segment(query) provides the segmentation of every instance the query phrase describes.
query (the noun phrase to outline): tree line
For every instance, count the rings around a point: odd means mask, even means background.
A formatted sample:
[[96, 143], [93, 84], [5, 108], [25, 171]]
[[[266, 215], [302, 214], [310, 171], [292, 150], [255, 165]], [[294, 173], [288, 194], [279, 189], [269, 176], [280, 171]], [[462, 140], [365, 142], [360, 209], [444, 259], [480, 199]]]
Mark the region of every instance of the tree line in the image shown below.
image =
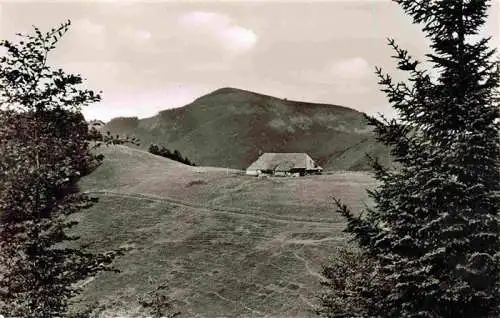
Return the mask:
[[180, 162], [184, 164], [192, 166], [196, 166], [196, 164], [190, 161], [187, 157], [183, 157], [181, 153], [177, 150], [174, 150], [173, 152], [164, 146], [155, 144], [151, 144], [148, 149], [148, 152], [152, 153], [152, 154], [164, 157], [173, 160]]

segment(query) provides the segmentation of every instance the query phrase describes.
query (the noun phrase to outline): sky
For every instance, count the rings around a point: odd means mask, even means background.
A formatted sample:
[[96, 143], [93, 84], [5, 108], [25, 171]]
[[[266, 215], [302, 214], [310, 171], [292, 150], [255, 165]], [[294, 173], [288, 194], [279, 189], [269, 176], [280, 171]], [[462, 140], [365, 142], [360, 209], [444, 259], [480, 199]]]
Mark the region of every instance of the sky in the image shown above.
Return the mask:
[[[83, 110], [85, 118], [107, 120], [120, 116], [152, 117], [160, 110], [182, 106], [205, 94], [222, 87], [235, 87], [287, 99], [343, 105], [371, 114], [380, 113], [392, 116], [392, 111], [374, 73], [375, 66], [381, 67], [397, 79], [404, 79], [404, 74], [398, 73], [386, 38], [393, 38], [412, 55], [424, 61], [429, 43], [418, 25], [414, 25], [397, 4], [389, 0], [306, 0], [258, 1], [244, 0], [195, 1], [181, 0], [159, 1], [92, 1], [0, 1], [0, 39], [15, 39], [15, 33], [32, 32], [32, 24], [45, 31], [69, 19], [73, 22], [70, 29], [49, 57], [49, 64], [69, 72], [83, 74], [88, 88], [103, 92], [101, 102], [87, 107]], [[500, 47], [499, 0], [493, 0], [489, 18], [481, 34], [494, 36], [491, 46]]]

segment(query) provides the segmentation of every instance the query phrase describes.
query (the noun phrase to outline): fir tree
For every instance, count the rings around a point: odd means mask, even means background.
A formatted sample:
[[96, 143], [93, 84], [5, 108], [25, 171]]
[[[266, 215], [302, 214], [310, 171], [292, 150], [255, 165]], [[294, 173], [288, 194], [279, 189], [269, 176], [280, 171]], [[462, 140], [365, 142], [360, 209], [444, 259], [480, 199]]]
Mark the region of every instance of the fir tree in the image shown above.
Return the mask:
[[409, 82], [394, 82], [390, 76], [377, 69], [381, 85], [399, 116], [395, 119], [367, 117], [381, 142], [390, 146], [393, 158], [399, 165], [398, 170], [389, 170], [374, 160], [375, 178], [382, 183], [376, 190], [369, 192], [375, 203], [374, 209], [367, 209], [366, 216], [355, 216], [339, 202], [339, 210], [348, 220], [347, 232], [352, 233], [363, 251], [363, 256], [375, 262], [378, 279], [363, 283], [368, 290], [366, 294], [381, 301], [370, 303], [368, 317], [499, 317], [499, 276], [500, 272], [499, 239], [500, 144], [499, 131], [500, 112], [498, 95], [499, 71], [494, 49], [488, 48], [489, 38], [477, 38], [478, 29], [485, 23], [489, 1], [483, 0], [395, 0], [423, 29], [431, 43], [432, 53], [427, 56], [432, 69], [424, 69], [421, 62], [412, 57], [392, 40], [388, 43], [394, 50], [399, 69], [408, 73]]
[[8, 317], [62, 317], [67, 311], [69, 299], [80, 291], [76, 283], [103, 270], [108, 270], [117, 252], [96, 254], [67, 243], [79, 239], [68, 234], [67, 230], [77, 224], [67, 217], [92, 205], [96, 200], [80, 193], [76, 182], [100, 164], [102, 157], [93, 153], [89, 141], [94, 137], [109, 143], [115, 139], [109, 136], [104, 137], [96, 131], [89, 132], [88, 126], [81, 113], [81, 107], [100, 100], [100, 96], [92, 91], [79, 88], [83, 78], [79, 75], [68, 74], [60, 69], [53, 69], [47, 65], [47, 57], [70, 26], [70, 21], [44, 34], [36, 27], [33, 35], [18, 35], [22, 38], [17, 44], [5, 40], [0, 43], [8, 52], [0, 60], [0, 294], [0, 313]]

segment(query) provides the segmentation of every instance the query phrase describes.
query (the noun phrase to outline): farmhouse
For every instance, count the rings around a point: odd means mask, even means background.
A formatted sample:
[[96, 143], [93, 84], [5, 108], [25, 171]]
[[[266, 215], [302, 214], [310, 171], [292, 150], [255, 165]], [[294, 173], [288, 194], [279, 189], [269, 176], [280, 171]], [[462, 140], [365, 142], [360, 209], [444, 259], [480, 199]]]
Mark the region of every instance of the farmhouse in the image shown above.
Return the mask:
[[256, 176], [263, 175], [288, 176], [296, 176], [308, 174], [316, 174], [321, 173], [323, 169], [318, 165], [314, 161], [308, 154], [304, 153], [264, 153], [253, 163], [247, 168], [246, 173], [248, 175]]

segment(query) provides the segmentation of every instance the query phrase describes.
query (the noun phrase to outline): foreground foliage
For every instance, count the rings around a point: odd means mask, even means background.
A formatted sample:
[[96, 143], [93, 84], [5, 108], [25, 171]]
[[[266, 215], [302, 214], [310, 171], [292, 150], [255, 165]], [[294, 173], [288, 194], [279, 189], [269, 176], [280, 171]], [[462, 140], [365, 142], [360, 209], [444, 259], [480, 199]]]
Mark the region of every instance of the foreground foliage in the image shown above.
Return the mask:
[[323, 317], [332, 317], [359, 318], [368, 317], [373, 308], [380, 299], [376, 298], [380, 293], [374, 293], [370, 290], [371, 282], [380, 278], [376, 270], [378, 265], [372, 259], [365, 257], [360, 249], [352, 246], [339, 247], [327, 266], [323, 266], [322, 274], [325, 279], [321, 284], [324, 288], [324, 292], [319, 295], [320, 306], [317, 310], [317, 314]]
[[104, 270], [111, 270], [110, 265], [118, 252], [114, 251], [99, 254], [91, 253], [84, 247], [69, 247], [68, 242], [79, 238], [67, 235], [67, 230], [78, 223], [68, 218], [72, 214], [91, 206], [95, 200], [79, 192], [76, 182], [100, 164], [102, 157], [91, 152], [88, 126], [80, 111], [81, 107], [100, 100], [100, 96], [92, 91], [81, 88], [82, 80], [80, 75], [66, 74], [62, 69], [53, 69], [47, 65], [47, 57], [70, 26], [70, 21], [44, 34], [36, 27], [33, 35], [21, 35], [18, 43], [0, 42], [7, 52], [0, 60], [0, 270], [0, 313], [9, 317], [61, 317], [66, 313], [69, 299], [80, 291], [77, 283]]
[[[337, 274], [329, 276], [331, 291], [338, 297], [348, 299], [344, 310], [337, 301], [324, 301], [322, 315], [332, 317], [351, 317], [349, 311], [357, 304], [365, 309], [363, 317], [499, 317], [500, 292], [499, 287], [500, 265], [499, 240], [500, 142], [499, 134], [500, 112], [498, 94], [499, 77], [498, 62], [492, 60], [496, 50], [488, 48], [488, 39], [478, 38], [477, 31], [484, 24], [489, 1], [473, 0], [395, 0], [415, 22], [423, 25], [423, 30], [432, 44], [433, 53], [426, 56], [432, 66], [430, 70], [423, 70], [422, 65], [392, 40], [388, 42], [394, 49], [399, 69], [409, 73], [409, 83], [395, 83], [390, 76], [377, 69], [381, 85], [400, 117], [396, 120], [368, 118], [380, 141], [392, 147], [391, 154], [401, 167], [398, 171], [388, 170], [374, 160], [375, 175], [381, 186], [370, 193], [376, 208], [368, 209], [365, 216], [354, 216], [347, 207], [337, 202], [339, 210], [348, 220], [347, 232], [353, 234], [363, 253], [357, 259], [373, 264], [373, 279], [357, 279], [366, 274], [361, 267], [358, 271], [345, 271], [344, 265], [332, 264], [329, 270]], [[336, 283], [338, 276], [343, 284]], [[348, 273], [344, 278], [339, 273]]]

